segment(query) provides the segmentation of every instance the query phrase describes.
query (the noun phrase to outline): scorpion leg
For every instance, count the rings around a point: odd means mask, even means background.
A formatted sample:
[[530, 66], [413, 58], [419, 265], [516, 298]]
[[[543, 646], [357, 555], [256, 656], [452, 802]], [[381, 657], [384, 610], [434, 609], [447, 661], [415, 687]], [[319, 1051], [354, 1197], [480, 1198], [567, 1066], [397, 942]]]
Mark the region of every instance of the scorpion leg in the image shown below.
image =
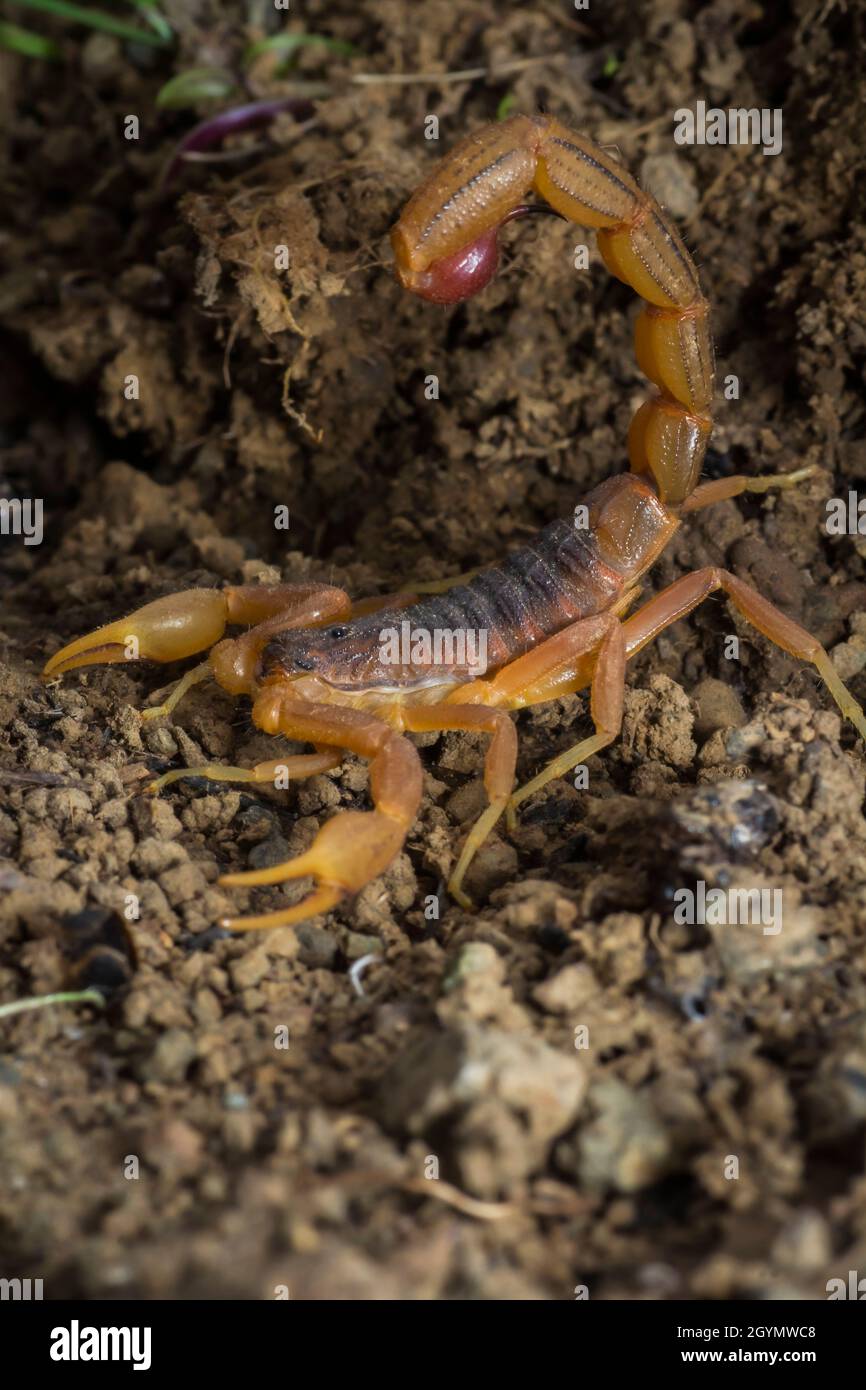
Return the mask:
[[511, 796], [507, 807], [509, 828], [514, 828], [516, 808], [555, 778], [563, 775], [610, 744], [618, 735], [621, 727], [624, 701], [626, 652], [622, 625], [616, 615], [608, 614], [576, 623], [501, 671], [494, 682], [512, 709], [553, 699], [590, 684], [590, 711], [595, 732], [557, 755], [540, 773]]
[[681, 509], [683, 515], [706, 507], [720, 501], [732, 498], [746, 492], [763, 493], [776, 488], [783, 490], [797, 485], [817, 472], [815, 466], [808, 466], [787, 474], [761, 475], [754, 477], [738, 475], [715, 480], [699, 485], [695, 490], [683, 503]]
[[438, 581], [426, 581], [412, 584], [412, 588], [416, 594], [427, 594], [434, 595], [448, 592], [453, 588], [467, 584], [481, 572], [479, 568]]
[[[463, 704], [426, 707], [405, 712], [406, 726], [413, 729], [446, 728], [480, 728], [494, 733], [484, 778], [491, 804], [470, 833], [449, 890], [462, 903], [462, 894], [454, 892], [454, 879], [458, 890], [465, 870], [505, 806], [510, 829], [514, 826], [514, 807], [551, 780], [610, 743], [618, 734], [622, 715], [625, 657], [621, 626], [617, 615], [610, 613], [578, 621], [502, 669], [492, 680], [478, 680], [454, 694]], [[494, 715], [502, 719], [505, 711], [494, 708], [518, 709], [560, 697], [591, 683], [591, 710], [596, 732], [560, 755], [528, 785], [511, 795], [515, 762], [506, 763], [504, 731], [501, 752], [496, 749], [497, 724]], [[468, 715], [481, 704], [489, 709], [472, 721]]]
[[253, 707], [253, 721], [267, 732], [281, 733], [289, 738], [346, 749], [370, 760], [370, 790], [375, 809], [371, 812], [338, 812], [320, 829], [308, 851], [283, 864], [261, 870], [224, 875], [219, 881], [222, 886], [255, 887], [311, 876], [317, 880], [317, 889], [296, 905], [260, 915], [225, 920], [222, 925], [236, 931], [289, 925], [330, 909], [347, 896], [354, 894], [387, 868], [401, 848], [421, 802], [422, 772], [419, 757], [411, 743], [381, 720], [361, 710], [291, 700], [281, 689], [264, 688]]
[[219, 764], [209, 764], [172, 770], [154, 780], [145, 790], [156, 795], [166, 786], [181, 779], [192, 777], [202, 777], [212, 781], [225, 781], [261, 785], [276, 782], [278, 778], [286, 778], [290, 781], [298, 780], [331, 770], [343, 761], [340, 750], [327, 748], [322, 744], [314, 754], [289, 755], [284, 758], [256, 764], [252, 769]]
[[[621, 625], [615, 615], [607, 614], [579, 621], [504, 668], [490, 681], [480, 680], [455, 692], [452, 703], [406, 708], [403, 712], [404, 728], [415, 732], [452, 729], [486, 732], [493, 735], [485, 762], [485, 786], [490, 804], [470, 830], [447, 888], [449, 892], [464, 909], [472, 905], [461, 887], [467, 869], [505, 809], [508, 813], [509, 826], [514, 826], [514, 809], [523, 799], [611, 742], [618, 735], [622, 714], [625, 659]], [[549, 700], [587, 683], [586, 659], [593, 655], [595, 661], [590, 704], [596, 733], [565, 751], [529, 784], [514, 794], [513, 790], [517, 747], [516, 728], [503, 707], [514, 709]]]
[[455, 729], [485, 732], [493, 735], [485, 760], [484, 782], [490, 804], [478, 819], [470, 831], [448, 884], [448, 892], [467, 911], [472, 905], [461, 886], [466, 872], [477, 851], [489, 835], [504, 810], [513, 787], [517, 752], [517, 737], [514, 723], [505, 711], [483, 707], [478, 704], [443, 704], [413, 707], [402, 710], [403, 727], [414, 732]]
[[722, 590], [740, 614], [762, 634], [789, 654], [813, 664], [843, 715], [853, 723], [862, 737], [866, 740], [866, 715], [839, 677], [827, 652], [812, 634], [784, 614], [758, 592], [725, 570], [709, 567], [683, 576], [650, 600], [622, 625], [628, 659], [656, 637], [663, 629], [692, 611], [714, 591]]

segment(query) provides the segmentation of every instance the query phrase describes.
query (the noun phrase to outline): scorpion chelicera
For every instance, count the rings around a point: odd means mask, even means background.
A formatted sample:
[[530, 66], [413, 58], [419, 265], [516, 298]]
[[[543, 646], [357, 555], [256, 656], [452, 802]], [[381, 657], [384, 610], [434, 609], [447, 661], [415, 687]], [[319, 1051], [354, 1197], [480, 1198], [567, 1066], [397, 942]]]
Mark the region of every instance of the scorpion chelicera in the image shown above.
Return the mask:
[[[584, 526], [557, 520], [501, 564], [423, 593], [401, 594], [354, 603], [335, 586], [287, 585], [193, 589], [163, 598], [62, 648], [45, 666], [46, 679], [90, 664], [139, 659], [169, 662], [209, 649], [207, 660], [186, 674], [163, 705], [143, 711], [144, 718], [169, 713], [190, 686], [211, 676], [229, 693], [250, 695], [254, 725], [312, 745], [316, 751], [244, 768], [213, 765], [171, 771], [152, 783], [152, 791], [191, 775], [252, 784], [306, 777], [338, 766], [344, 749], [368, 760], [373, 810], [337, 812], [318, 832], [308, 851], [276, 867], [222, 876], [221, 885], [251, 887], [313, 876], [315, 889], [298, 904], [222, 923], [233, 930], [288, 925], [329, 910], [383, 872], [398, 853], [418, 812], [422, 791], [422, 763], [405, 732], [465, 730], [490, 734], [483, 778], [489, 804], [469, 831], [448, 888], [462, 906], [470, 906], [462, 885], [469, 863], [504, 811], [511, 826], [518, 804], [616, 739], [622, 720], [626, 661], [718, 589], [745, 620], [789, 654], [813, 663], [839, 707], [866, 739], [865, 718], [818, 640], [736, 576], [715, 566], [684, 575], [627, 617], [644, 575], [689, 513], [721, 499], [798, 483], [811, 468], [773, 477], [732, 476], [697, 486], [711, 425], [714, 363], [707, 309], [692, 258], [666, 213], [610, 153], [549, 117], [517, 115], [471, 134], [438, 162], [406, 206], [391, 234], [400, 285], [437, 304], [456, 304], [483, 289], [497, 269], [497, 232], [506, 221], [529, 210], [522, 200], [533, 190], [559, 216], [595, 229], [606, 267], [644, 300], [635, 329], [638, 366], [657, 388], [631, 421], [628, 443], [630, 471], [606, 480], [583, 499]], [[514, 791], [517, 739], [511, 712], [588, 687], [594, 732], [563, 752], [525, 786]], [[483, 674], [462, 652], [384, 652], [382, 637], [405, 621], [417, 632], [485, 632], [487, 651]], [[231, 623], [249, 627], [242, 635], [223, 638]]]

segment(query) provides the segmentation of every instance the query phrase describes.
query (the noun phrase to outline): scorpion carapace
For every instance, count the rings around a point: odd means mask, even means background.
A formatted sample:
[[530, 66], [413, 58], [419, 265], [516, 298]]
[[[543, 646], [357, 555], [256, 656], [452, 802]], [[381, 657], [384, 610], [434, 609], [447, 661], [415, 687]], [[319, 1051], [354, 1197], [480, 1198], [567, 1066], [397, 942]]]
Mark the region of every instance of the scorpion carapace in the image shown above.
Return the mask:
[[[453, 303], [481, 290], [496, 269], [498, 228], [526, 210], [522, 200], [533, 190], [563, 217], [595, 228], [605, 264], [645, 300], [635, 328], [638, 363], [659, 390], [638, 410], [628, 435], [631, 471], [602, 482], [565, 521], [555, 522], [504, 562], [463, 581], [352, 603], [343, 591], [322, 584], [195, 589], [163, 598], [63, 648], [45, 666], [46, 679], [89, 664], [145, 659], [168, 662], [207, 650], [207, 659], [186, 674], [163, 705], [143, 711], [143, 719], [169, 714], [191, 685], [211, 676], [228, 692], [252, 697], [252, 721], [263, 730], [314, 745], [315, 751], [244, 768], [215, 765], [178, 769], [155, 780], [153, 792], [187, 775], [254, 784], [313, 775], [339, 765], [343, 749], [369, 759], [372, 811], [339, 812], [319, 830], [308, 852], [274, 868], [223, 876], [220, 883], [251, 888], [311, 876], [317, 886], [301, 902], [223, 924], [236, 929], [288, 925], [329, 909], [382, 873], [401, 848], [420, 806], [423, 769], [406, 731], [471, 730], [490, 734], [484, 778], [489, 804], [466, 838], [448, 886], [459, 903], [469, 905], [461, 884], [470, 862], [505, 810], [510, 826], [520, 802], [605, 747], [620, 732], [626, 660], [719, 589], [743, 618], [793, 656], [812, 661], [840, 708], [866, 739], [866, 719], [817, 639], [735, 576], [717, 567], [686, 574], [630, 615], [640, 577], [652, 565], [688, 512], [740, 493], [794, 485], [813, 470], [766, 478], [732, 477], [696, 487], [710, 428], [713, 370], [707, 308], [690, 255], [660, 207], [607, 152], [548, 117], [516, 116], [476, 132], [438, 163], [408, 203], [392, 234], [400, 284], [437, 303]], [[594, 732], [560, 754], [528, 784], [514, 792], [517, 743], [512, 711], [588, 687]], [[223, 637], [231, 623], [250, 629], [235, 638]]]

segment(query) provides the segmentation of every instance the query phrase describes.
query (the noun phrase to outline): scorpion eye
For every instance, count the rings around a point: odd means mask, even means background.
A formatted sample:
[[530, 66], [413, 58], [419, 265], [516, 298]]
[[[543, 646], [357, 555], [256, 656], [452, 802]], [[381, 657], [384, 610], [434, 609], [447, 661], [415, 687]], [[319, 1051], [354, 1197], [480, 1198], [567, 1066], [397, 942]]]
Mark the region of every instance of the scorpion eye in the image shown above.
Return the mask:
[[348, 627], [344, 626], [338, 626], [333, 628], [329, 629], [328, 634], [333, 640], [339, 640], [347, 636], [349, 631]]

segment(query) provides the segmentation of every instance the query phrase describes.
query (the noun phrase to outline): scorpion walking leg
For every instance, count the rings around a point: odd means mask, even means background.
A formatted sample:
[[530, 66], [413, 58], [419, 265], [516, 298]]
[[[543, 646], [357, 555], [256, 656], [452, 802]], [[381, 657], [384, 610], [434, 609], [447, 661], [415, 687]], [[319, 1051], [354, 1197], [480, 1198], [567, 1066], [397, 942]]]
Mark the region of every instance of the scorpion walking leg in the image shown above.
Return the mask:
[[622, 625], [616, 616], [608, 614], [575, 624], [502, 671], [497, 678], [505, 691], [510, 690], [509, 704], [518, 707], [557, 698], [568, 691], [581, 688], [586, 682], [588, 656], [595, 657], [590, 686], [590, 710], [595, 732], [557, 755], [538, 775], [512, 795], [507, 807], [509, 829], [514, 827], [516, 807], [556, 778], [562, 776], [611, 743], [619, 734], [623, 714], [626, 656]]
[[218, 764], [209, 764], [172, 770], [154, 780], [145, 790], [156, 795], [166, 786], [181, 779], [193, 777], [202, 777], [212, 781], [225, 781], [249, 784], [275, 784], [280, 777], [290, 781], [298, 780], [331, 770], [343, 761], [341, 751], [322, 747], [313, 754], [293, 755], [247, 768]]
[[413, 582], [412, 587], [415, 593], [435, 595], [447, 592], [453, 588], [467, 584], [480, 573], [480, 569], [477, 568], [467, 572], [436, 581]]
[[695, 490], [682, 504], [682, 514], [687, 514], [706, 507], [720, 501], [729, 499], [746, 492], [764, 493], [773, 489], [783, 490], [797, 485], [814, 474], [817, 470], [813, 465], [793, 471], [788, 474], [762, 475], [754, 477], [739, 475], [707, 482], [698, 486]]
[[421, 763], [412, 744], [380, 720], [362, 710], [293, 701], [278, 689], [264, 689], [254, 705], [253, 720], [267, 732], [281, 733], [290, 738], [347, 749], [370, 760], [370, 790], [375, 808], [373, 812], [339, 812], [321, 828], [309, 850], [289, 862], [263, 870], [225, 875], [218, 881], [225, 886], [255, 887], [310, 876], [317, 880], [317, 889], [298, 904], [261, 915], [225, 920], [222, 925], [235, 930], [276, 927], [291, 924], [330, 909], [348, 895], [354, 894], [387, 868], [402, 846], [420, 804], [422, 781]]
[[839, 677], [827, 652], [814, 636], [783, 613], [755, 590], [725, 570], [708, 567], [682, 577], [652, 599], [623, 624], [627, 658], [631, 657], [656, 637], [661, 630], [688, 614], [713, 592], [721, 589], [744, 618], [767, 638], [792, 656], [811, 662], [817, 670], [843, 715], [855, 725], [862, 737], [866, 740], [866, 720], [863, 710]]
[[185, 673], [161, 703], [139, 710], [139, 716], [142, 721], [150, 721], [170, 714], [191, 688], [213, 677], [213, 671], [210, 663], [207, 659]]
[[471, 829], [448, 884], [448, 891], [459, 904], [467, 910], [473, 905], [461, 887], [464, 876], [477, 851], [489, 835], [505, 808], [513, 786], [517, 751], [517, 737], [514, 723], [504, 711], [484, 708], [480, 705], [443, 704], [410, 708], [403, 710], [404, 728], [415, 732], [456, 729], [490, 733], [492, 738], [485, 760], [484, 782], [490, 804]]
[[[514, 808], [524, 799], [615, 739], [621, 724], [624, 686], [625, 650], [619, 618], [613, 612], [578, 621], [500, 670], [492, 680], [479, 680], [459, 691], [454, 698], [461, 698], [470, 708], [477, 704], [517, 709], [555, 699], [591, 683], [591, 711], [596, 733], [563, 752], [531, 782], [508, 798], [506, 807], [509, 828], [514, 828]], [[433, 707], [432, 713], [438, 716], [438, 710], [447, 707]], [[441, 722], [423, 727], [443, 727]], [[467, 722], [457, 727], [469, 727]]]

